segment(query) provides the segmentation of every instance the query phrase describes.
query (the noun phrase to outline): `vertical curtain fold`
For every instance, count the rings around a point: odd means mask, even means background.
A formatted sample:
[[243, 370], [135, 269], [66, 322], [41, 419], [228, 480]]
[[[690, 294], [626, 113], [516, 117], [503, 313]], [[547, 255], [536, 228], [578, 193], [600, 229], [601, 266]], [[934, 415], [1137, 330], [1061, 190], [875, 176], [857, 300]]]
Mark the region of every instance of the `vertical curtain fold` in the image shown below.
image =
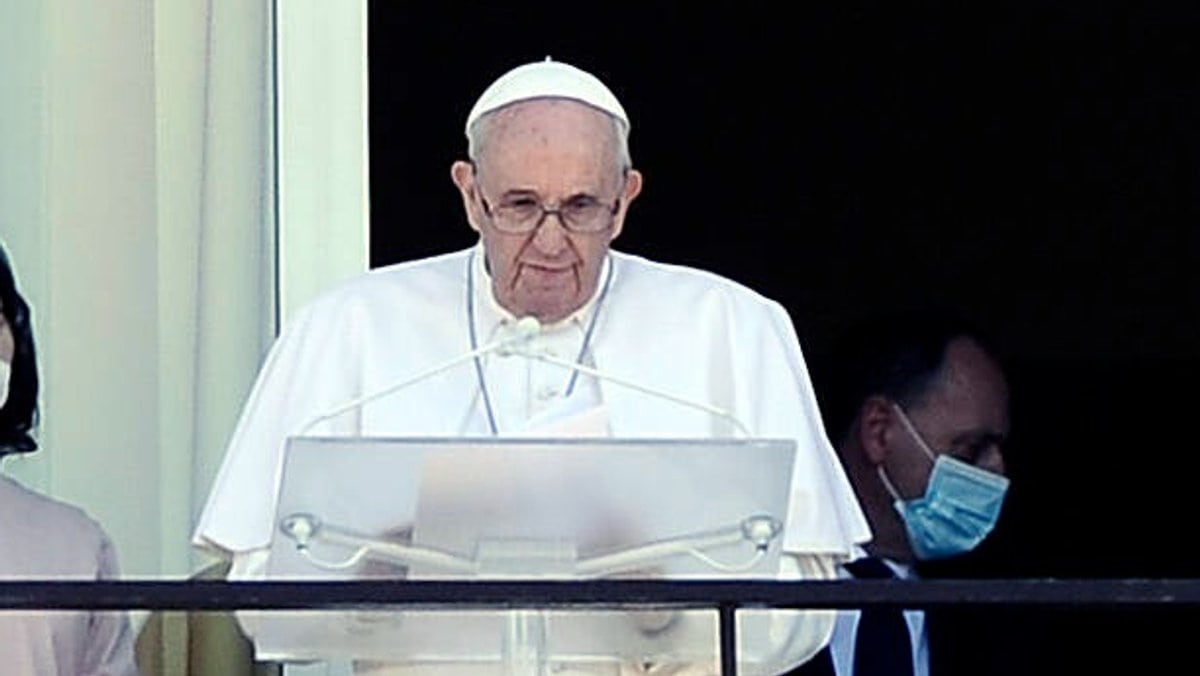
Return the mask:
[[[162, 572], [168, 576], [216, 577], [224, 564], [210, 561], [190, 547], [190, 533], [223, 455], [224, 447], [275, 331], [276, 266], [275, 259], [272, 20], [270, 0], [175, 0], [157, 3], [155, 22], [159, 266], [161, 525], [163, 533]], [[231, 613], [160, 613], [149, 616], [139, 635], [138, 652], [143, 674], [253, 674], [250, 647], [239, 634]]]

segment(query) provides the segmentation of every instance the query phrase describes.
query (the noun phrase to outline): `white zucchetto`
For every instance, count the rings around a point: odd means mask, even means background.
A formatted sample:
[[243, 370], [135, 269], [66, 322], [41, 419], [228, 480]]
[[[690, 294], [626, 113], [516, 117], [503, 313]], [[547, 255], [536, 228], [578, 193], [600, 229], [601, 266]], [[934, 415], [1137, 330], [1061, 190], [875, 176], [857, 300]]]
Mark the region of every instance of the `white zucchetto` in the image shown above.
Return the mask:
[[624, 109], [612, 91], [594, 75], [566, 63], [554, 61], [548, 57], [543, 61], [530, 63], [516, 67], [502, 75], [485, 90], [468, 115], [465, 130], [469, 138], [471, 128], [478, 119], [485, 114], [516, 102], [540, 98], [564, 98], [576, 100], [605, 112], [621, 120], [628, 130], [629, 121]]

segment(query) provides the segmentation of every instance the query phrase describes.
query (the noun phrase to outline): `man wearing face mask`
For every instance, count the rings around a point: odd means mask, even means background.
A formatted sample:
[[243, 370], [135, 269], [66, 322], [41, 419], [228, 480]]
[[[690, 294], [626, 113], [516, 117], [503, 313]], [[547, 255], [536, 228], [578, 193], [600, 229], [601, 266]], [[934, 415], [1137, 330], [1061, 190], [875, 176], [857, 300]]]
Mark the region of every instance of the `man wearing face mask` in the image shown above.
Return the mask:
[[[859, 328], [840, 344], [823, 379], [822, 408], [839, 455], [872, 528], [873, 536], [857, 560], [843, 566], [843, 577], [912, 579], [915, 564], [964, 554], [979, 545], [995, 526], [1008, 485], [1002, 450], [1009, 428], [1007, 383], [1000, 364], [978, 333], [961, 321], [939, 313], [929, 312], [882, 318]], [[937, 671], [937, 660], [930, 657], [924, 612], [871, 609], [864, 612], [850, 610], [840, 613], [829, 648], [795, 673], [846, 676], [926, 676]]]

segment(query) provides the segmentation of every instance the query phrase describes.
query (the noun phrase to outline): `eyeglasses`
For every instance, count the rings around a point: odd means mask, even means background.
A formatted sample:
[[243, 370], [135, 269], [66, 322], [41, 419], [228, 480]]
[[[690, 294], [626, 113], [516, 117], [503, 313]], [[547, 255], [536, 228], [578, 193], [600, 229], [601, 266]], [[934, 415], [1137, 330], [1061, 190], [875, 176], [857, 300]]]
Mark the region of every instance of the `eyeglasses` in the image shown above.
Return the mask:
[[519, 194], [504, 199], [493, 206], [480, 194], [483, 209], [497, 230], [510, 234], [527, 234], [536, 231], [549, 215], [555, 215], [566, 230], [575, 233], [592, 234], [608, 230], [620, 206], [620, 199], [615, 200], [611, 205], [590, 196], [582, 195], [571, 198], [556, 208], [548, 208], [532, 196]]

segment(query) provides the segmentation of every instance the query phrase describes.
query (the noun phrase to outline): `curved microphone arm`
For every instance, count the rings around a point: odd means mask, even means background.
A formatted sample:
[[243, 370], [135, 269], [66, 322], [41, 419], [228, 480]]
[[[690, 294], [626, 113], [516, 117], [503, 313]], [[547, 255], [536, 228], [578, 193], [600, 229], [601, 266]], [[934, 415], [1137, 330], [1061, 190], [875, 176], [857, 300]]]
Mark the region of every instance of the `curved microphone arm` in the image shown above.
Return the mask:
[[[575, 571], [580, 576], [602, 576], [638, 568], [654, 561], [682, 554], [696, 555], [704, 549], [735, 544], [747, 541], [755, 546], [757, 558], [769, 548], [770, 544], [782, 531], [782, 524], [775, 518], [764, 515], [756, 515], [743, 520], [740, 524], [704, 532], [680, 536], [652, 542], [613, 553], [582, 559], [576, 562]], [[705, 562], [712, 564], [712, 560], [700, 555]]]
[[[314, 515], [306, 513], [292, 513], [280, 521], [280, 531], [295, 542], [297, 551], [305, 558], [319, 567], [330, 569], [345, 569], [367, 556], [384, 559], [402, 565], [423, 564], [450, 572], [479, 574], [481, 562], [473, 558], [433, 548], [377, 539], [324, 523]], [[639, 568], [655, 561], [682, 554], [693, 555], [710, 564], [715, 562], [699, 553], [705, 549], [749, 542], [755, 547], [756, 555], [751, 564], [762, 556], [782, 531], [782, 522], [768, 515], [754, 515], [734, 526], [659, 540], [608, 554], [576, 560], [571, 569], [576, 577], [600, 577]], [[354, 553], [342, 562], [331, 563], [315, 558], [309, 551], [311, 545], [318, 542], [355, 549]]]
[[329, 420], [377, 399], [381, 398], [439, 374], [458, 365], [494, 351], [502, 355], [523, 354], [518, 348], [533, 338], [540, 330], [540, 324], [533, 316], [520, 319], [514, 324], [512, 335], [467, 352], [413, 376], [384, 388], [350, 400], [311, 419], [299, 431], [296, 436], [303, 436], [319, 423]]
[[279, 529], [295, 542], [297, 550], [307, 559], [320, 567], [331, 568], [344, 568], [346, 564], [331, 564], [315, 559], [308, 551], [311, 544], [319, 542], [356, 549], [354, 553], [346, 562], [355, 562], [366, 556], [372, 556], [407, 566], [415, 563], [428, 565], [452, 572], [475, 573], [478, 568], [474, 560], [453, 553], [431, 548], [372, 538], [324, 523], [312, 514], [294, 513], [281, 520]]

